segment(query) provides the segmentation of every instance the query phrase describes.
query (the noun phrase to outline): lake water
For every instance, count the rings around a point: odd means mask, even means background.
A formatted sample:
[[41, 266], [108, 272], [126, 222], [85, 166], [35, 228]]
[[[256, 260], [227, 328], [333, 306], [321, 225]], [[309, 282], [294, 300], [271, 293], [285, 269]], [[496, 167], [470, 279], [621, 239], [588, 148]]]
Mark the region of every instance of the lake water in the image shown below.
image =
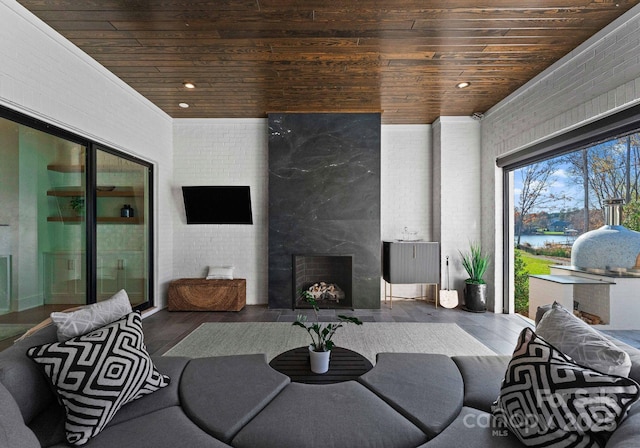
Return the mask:
[[527, 243], [534, 247], [544, 247], [545, 243], [553, 243], [566, 244], [571, 245], [575, 240], [578, 236], [554, 235], [522, 235], [520, 240], [522, 244]]

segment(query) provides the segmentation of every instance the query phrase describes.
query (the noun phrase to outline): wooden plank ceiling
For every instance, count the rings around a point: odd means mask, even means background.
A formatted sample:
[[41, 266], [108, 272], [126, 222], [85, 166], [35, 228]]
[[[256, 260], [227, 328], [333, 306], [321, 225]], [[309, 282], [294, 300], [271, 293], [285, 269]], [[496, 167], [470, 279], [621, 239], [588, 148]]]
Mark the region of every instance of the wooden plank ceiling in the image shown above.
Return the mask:
[[[484, 112], [630, 8], [639, 1], [574, 0], [159, 0], [18, 0], [25, 7], [174, 118], [265, 117], [268, 112], [383, 112], [382, 123], [431, 123], [439, 116], [464, 116]], [[455, 88], [463, 80], [472, 83], [467, 89]], [[196, 89], [188, 90], [182, 84], [187, 81], [195, 83]], [[180, 102], [188, 103], [190, 108], [179, 108]]]

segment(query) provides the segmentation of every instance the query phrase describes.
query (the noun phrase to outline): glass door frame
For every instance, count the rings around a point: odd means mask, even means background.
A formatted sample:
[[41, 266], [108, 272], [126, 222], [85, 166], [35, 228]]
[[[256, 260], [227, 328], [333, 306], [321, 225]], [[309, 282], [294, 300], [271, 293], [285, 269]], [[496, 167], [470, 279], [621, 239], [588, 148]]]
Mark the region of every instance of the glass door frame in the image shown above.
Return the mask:
[[83, 146], [87, 149], [85, 155], [85, 179], [86, 191], [85, 210], [86, 250], [85, 277], [87, 281], [85, 303], [90, 304], [96, 302], [97, 294], [97, 253], [96, 184], [97, 178], [96, 155], [98, 149], [130, 161], [143, 165], [147, 169], [148, 183], [149, 213], [144, 217], [148, 224], [148, 236], [149, 240], [147, 257], [149, 261], [147, 275], [148, 301], [133, 308], [137, 310], [143, 310], [154, 306], [155, 298], [155, 276], [154, 203], [154, 165], [150, 162], [120, 151], [98, 142], [88, 139], [56, 126], [0, 105], [0, 117]]
[[141, 311], [154, 305], [154, 273], [155, 269], [154, 258], [154, 188], [153, 164], [137, 157], [122, 152], [92, 141], [87, 152], [87, 195], [88, 199], [87, 216], [87, 246], [92, 249], [88, 251], [87, 264], [87, 279], [88, 285], [87, 290], [89, 294], [87, 303], [96, 303], [98, 295], [98, 274], [97, 223], [97, 175], [98, 167], [97, 156], [98, 150], [145, 167], [147, 171], [148, 199], [148, 213], [145, 213], [144, 217], [148, 232], [148, 251], [147, 255], [148, 261], [148, 269], [146, 283], [148, 294], [148, 300], [133, 308]]

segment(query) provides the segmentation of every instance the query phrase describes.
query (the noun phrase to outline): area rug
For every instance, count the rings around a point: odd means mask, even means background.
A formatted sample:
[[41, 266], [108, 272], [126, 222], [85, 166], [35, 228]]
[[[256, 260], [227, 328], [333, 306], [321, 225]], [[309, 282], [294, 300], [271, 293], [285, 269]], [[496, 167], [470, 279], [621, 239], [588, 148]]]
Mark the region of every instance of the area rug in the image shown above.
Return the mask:
[[[334, 339], [337, 346], [353, 350], [363, 355], [375, 364], [375, 354], [385, 352], [432, 353], [451, 355], [491, 355], [495, 353], [454, 323], [379, 323], [365, 322], [362, 326], [346, 325], [338, 330]], [[311, 339], [304, 330], [289, 323], [204, 323], [167, 352], [163, 356], [178, 356], [199, 357], [264, 353], [269, 361], [284, 351], [309, 344]]]

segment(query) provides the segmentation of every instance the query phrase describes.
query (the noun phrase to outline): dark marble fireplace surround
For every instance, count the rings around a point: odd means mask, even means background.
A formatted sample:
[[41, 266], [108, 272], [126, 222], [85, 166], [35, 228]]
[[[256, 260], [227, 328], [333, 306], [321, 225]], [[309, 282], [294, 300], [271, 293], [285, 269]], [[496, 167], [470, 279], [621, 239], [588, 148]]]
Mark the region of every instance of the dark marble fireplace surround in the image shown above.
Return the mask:
[[294, 255], [350, 257], [352, 267], [351, 308], [380, 308], [380, 269], [381, 264], [380, 215], [380, 114], [307, 114], [269, 113], [269, 292], [268, 302], [270, 308], [295, 308], [296, 288], [294, 281]]

